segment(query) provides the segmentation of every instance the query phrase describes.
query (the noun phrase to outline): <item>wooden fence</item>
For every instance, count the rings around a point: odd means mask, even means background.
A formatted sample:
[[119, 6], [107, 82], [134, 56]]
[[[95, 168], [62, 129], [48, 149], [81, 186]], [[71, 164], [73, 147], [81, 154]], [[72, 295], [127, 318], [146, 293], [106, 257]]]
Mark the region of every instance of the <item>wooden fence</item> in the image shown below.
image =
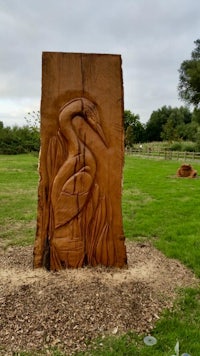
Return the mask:
[[189, 152], [177, 151], [165, 150], [167, 149], [161, 150], [157, 150], [147, 149], [149, 150], [140, 149], [126, 148], [125, 152], [129, 155], [133, 155], [142, 157], [157, 158], [155, 159], [176, 160], [191, 161], [191, 160], [195, 161], [200, 160], [200, 152]]

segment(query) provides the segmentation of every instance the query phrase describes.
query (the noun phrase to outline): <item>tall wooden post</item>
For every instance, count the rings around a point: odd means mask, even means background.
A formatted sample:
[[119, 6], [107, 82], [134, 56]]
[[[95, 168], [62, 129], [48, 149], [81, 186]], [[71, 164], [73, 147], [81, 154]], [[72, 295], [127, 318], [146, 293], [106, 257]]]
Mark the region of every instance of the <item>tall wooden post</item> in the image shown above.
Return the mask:
[[40, 179], [38, 191], [38, 213], [37, 230], [34, 248], [34, 267], [45, 267], [52, 270], [89, 265], [94, 266], [99, 265], [123, 267], [126, 263], [126, 252], [124, 240], [121, 205], [122, 189], [122, 173], [124, 161], [123, 109], [123, 91], [121, 61], [120, 55], [43, 52], [42, 62], [41, 134], [40, 170]]

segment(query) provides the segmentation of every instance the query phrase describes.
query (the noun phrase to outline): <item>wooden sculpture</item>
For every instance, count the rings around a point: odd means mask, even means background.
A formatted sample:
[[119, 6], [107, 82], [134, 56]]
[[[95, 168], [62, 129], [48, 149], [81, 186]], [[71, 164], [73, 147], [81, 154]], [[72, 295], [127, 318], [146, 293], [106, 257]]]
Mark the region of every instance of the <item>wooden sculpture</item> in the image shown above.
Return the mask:
[[177, 177], [182, 177], [195, 178], [197, 175], [197, 171], [193, 169], [191, 165], [189, 164], [182, 164], [179, 168], [177, 172]]
[[[43, 71], [45, 78], [43, 82], [41, 112], [41, 140], [40, 173], [37, 232], [34, 249], [34, 267], [44, 267], [55, 271], [64, 268], [75, 268], [87, 265], [94, 266], [99, 265], [123, 267], [126, 263], [126, 252], [122, 227], [121, 204], [121, 187], [123, 160], [123, 131], [122, 122], [123, 104], [121, 80], [118, 84], [118, 92], [114, 87], [114, 94], [111, 101], [102, 96], [101, 84], [106, 84], [112, 88], [113, 83], [109, 84], [110, 76], [113, 80], [116, 71], [119, 79], [119, 66], [110, 72], [111, 62], [119, 64], [119, 56], [113, 56], [110, 62], [110, 55], [100, 55], [101, 66], [91, 65], [98, 59], [98, 55], [46, 53], [43, 56]], [[77, 55], [79, 60], [77, 65], [82, 67], [82, 80], [75, 92], [70, 89], [74, 84], [68, 77], [63, 85], [60, 73], [54, 82], [56, 89], [52, 88], [46, 97], [46, 89], [49, 90], [50, 78], [46, 77], [47, 60], [50, 64], [49, 69], [57, 61], [60, 66], [66, 65], [68, 73], [74, 68], [69, 62], [77, 61]], [[86, 68], [90, 64], [89, 75], [97, 71], [101, 75], [99, 81], [89, 81], [91, 94], [87, 91], [84, 79], [83, 57], [84, 55]], [[109, 77], [101, 79], [108, 62]], [[110, 107], [106, 104], [105, 109], [97, 103], [107, 99]], [[52, 119], [51, 107], [53, 112], [56, 106], [57, 114]], [[60, 107], [54, 104], [56, 99], [62, 103]], [[61, 83], [58, 94], [56, 84]], [[121, 97], [119, 106], [119, 93]], [[110, 117], [106, 116], [109, 111]], [[117, 115], [115, 105], [118, 111]]]

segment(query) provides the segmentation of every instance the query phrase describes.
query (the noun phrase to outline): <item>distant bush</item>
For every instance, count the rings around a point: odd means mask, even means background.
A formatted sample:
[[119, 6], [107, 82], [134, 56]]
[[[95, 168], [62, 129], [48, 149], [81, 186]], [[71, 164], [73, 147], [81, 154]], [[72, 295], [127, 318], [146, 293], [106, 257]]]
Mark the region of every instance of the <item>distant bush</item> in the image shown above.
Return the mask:
[[187, 144], [183, 145], [183, 151], [189, 152], [193, 152], [196, 151], [196, 144], [194, 143], [189, 144], [185, 143]]
[[36, 129], [31, 127], [25, 126], [21, 127], [15, 126], [13, 128], [9, 127], [4, 127], [2, 121], [0, 124], [0, 154], [17, 154], [33, 152], [39, 152], [40, 147], [40, 143], [39, 130]]
[[[183, 141], [174, 141], [170, 143], [171, 142], [166, 141], [154, 142], [146, 143], [142, 143], [142, 150], [146, 152], [147, 151], [151, 150], [151, 152], [158, 151], [162, 151], [167, 150], [165, 151], [171, 150], [169, 151], [196, 152], [200, 152], [200, 138], [199, 140], [198, 142], [187, 141], [181, 140]], [[135, 144], [134, 147], [135, 149], [139, 149], [140, 145], [139, 144]], [[200, 137], [200, 133], [199, 132], [199, 137]]]
[[181, 143], [177, 142], [173, 143], [170, 147], [170, 150], [175, 151], [182, 151], [182, 147]]
[[175, 151], [189, 152], [193, 152], [197, 151], [197, 147], [196, 143], [188, 141], [182, 141], [180, 142], [175, 142], [170, 146], [170, 150]]

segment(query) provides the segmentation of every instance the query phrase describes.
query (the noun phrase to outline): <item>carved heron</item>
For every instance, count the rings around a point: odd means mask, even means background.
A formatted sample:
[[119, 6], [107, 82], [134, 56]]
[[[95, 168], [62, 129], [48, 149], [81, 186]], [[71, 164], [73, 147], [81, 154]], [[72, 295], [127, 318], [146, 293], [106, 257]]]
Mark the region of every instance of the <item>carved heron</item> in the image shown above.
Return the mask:
[[106, 241], [109, 228], [106, 215], [106, 200], [105, 196], [99, 188], [96, 178], [97, 162], [93, 153], [89, 148], [84, 135], [79, 136], [76, 129], [73, 124], [73, 120], [78, 117], [84, 119], [91, 129], [95, 131], [99, 138], [107, 148], [106, 140], [100, 123], [100, 119], [95, 104], [85, 98], [75, 98], [66, 104], [61, 110], [59, 117], [59, 124], [60, 132], [66, 141], [68, 154], [66, 159], [59, 169], [53, 180], [51, 191], [51, 205], [52, 215], [51, 219], [50, 254], [50, 269], [56, 270], [67, 267], [79, 267], [86, 263], [94, 265], [107, 261]]

